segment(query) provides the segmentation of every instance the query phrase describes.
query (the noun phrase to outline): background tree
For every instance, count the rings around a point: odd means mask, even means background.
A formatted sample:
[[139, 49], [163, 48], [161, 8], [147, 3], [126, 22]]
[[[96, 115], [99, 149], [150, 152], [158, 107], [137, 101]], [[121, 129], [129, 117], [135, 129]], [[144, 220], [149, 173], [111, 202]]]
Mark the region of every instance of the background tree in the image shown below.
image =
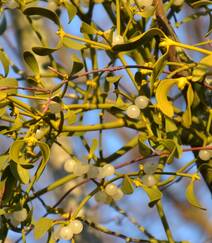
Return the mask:
[[[0, 92], [0, 137], [2, 146], [0, 152], [0, 191], [1, 199], [0, 218], [0, 238], [2, 242], [8, 241], [8, 236], [22, 242], [56, 242], [60, 240], [68, 240], [72, 242], [149, 242], [211, 242], [212, 235], [210, 214], [211, 208], [212, 175], [211, 168], [212, 145], [211, 128], [211, 76], [212, 56], [210, 35], [211, 31], [211, 1], [193, 1], [131, 0], [82, 1], [72, 0], [55, 0], [48, 1], [24, 0], [8, 1], [1, 1], [0, 38], [1, 47], [0, 54], [1, 65]], [[188, 222], [195, 223], [199, 230], [194, 232], [195, 227]], [[194, 185], [197, 190], [198, 198], [195, 194]], [[185, 228], [180, 230], [179, 224]]]

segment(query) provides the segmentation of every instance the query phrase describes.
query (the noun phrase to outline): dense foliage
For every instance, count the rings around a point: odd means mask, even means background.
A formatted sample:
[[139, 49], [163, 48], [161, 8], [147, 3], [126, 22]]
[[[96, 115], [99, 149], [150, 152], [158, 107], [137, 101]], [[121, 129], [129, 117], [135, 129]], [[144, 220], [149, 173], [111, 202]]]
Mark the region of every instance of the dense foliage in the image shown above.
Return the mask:
[[[207, 49], [212, 42], [209, 38], [211, 30], [211, 25], [203, 38], [203, 42], [192, 45], [181, 43], [174, 29], [185, 23], [206, 15], [212, 20], [210, 5], [212, 1], [178, 0], [163, 1], [159, 0], [98, 0], [94, 1], [62, 0], [41, 1], [25, 0], [5, 1], [1, 3], [0, 35], [4, 36], [11, 28], [18, 32], [16, 23], [11, 20], [10, 16], [16, 14], [26, 22], [32, 36], [36, 38], [40, 44], [24, 49], [20, 55], [24, 61], [24, 65], [14, 62], [7, 48], [0, 48], [1, 73], [0, 82], [0, 130], [1, 138], [8, 138], [8, 147], [0, 156], [0, 185], [1, 205], [0, 212], [1, 218], [0, 239], [4, 242], [9, 230], [20, 233], [22, 242], [26, 242], [27, 234], [32, 230], [37, 241], [48, 232], [47, 242], [55, 242], [59, 239], [77, 241], [77, 235], [81, 233], [85, 224], [107, 234], [115, 236], [129, 242], [177, 242], [173, 238], [162, 202], [164, 190], [180, 178], [188, 178], [189, 182], [186, 188], [181, 188], [191, 206], [204, 210], [195, 195], [194, 188], [195, 182], [203, 178], [212, 192], [212, 151], [211, 122], [212, 118], [211, 101], [211, 81], [212, 51]], [[94, 223], [78, 214], [93, 197], [99, 203], [107, 204], [119, 211], [118, 203], [127, 195], [133, 196], [135, 188], [143, 190], [149, 198], [149, 207], [156, 207], [168, 239], [161, 240], [149, 233], [147, 229], [133, 221], [143, 235], [140, 239], [134, 239]], [[64, 161], [64, 168], [67, 173], [49, 185], [45, 184], [40, 190], [35, 189], [46, 169], [51, 154], [50, 149], [56, 143], [70, 156]], [[103, 132], [109, 129], [120, 132], [134, 130], [135, 134], [125, 145], [106, 157], [103, 139]], [[59, 204], [76, 188], [89, 183], [93, 186], [92, 192], [89, 187], [79, 196], [80, 204], [68, 214]], [[42, 200], [42, 196], [77, 178], [79, 182], [66, 192], [55, 205], [49, 206]], [[105, 29], [95, 22], [94, 10], [97, 5], [101, 5], [104, 10], [111, 25], [111, 29]], [[60, 137], [80, 137], [85, 149], [81, 152], [75, 152], [61, 142]], [[191, 150], [195, 158], [174, 171], [167, 170], [168, 166]], [[36, 211], [30, 202], [39, 199], [47, 213], [36, 222], [33, 216]], [[113, 165], [114, 161], [138, 146], [140, 155], [128, 161]], [[78, 35], [72, 34], [70, 29], [65, 30], [64, 25], [71, 24], [74, 18], [79, 18], [82, 26], [75, 26], [75, 30], [82, 33]], [[85, 113], [96, 109], [96, 116], [91, 124], [86, 123]], [[186, 7], [190, 9], [191, 14], [183, 19], [180, 13]], [[71, 67], [62, 58], [68, 53], [71, 57]], [[91, 144], [87, 140], [88, 133], [96, 131]], [[66, 11], [68, 18], [62, 21], [61, 14]], [[39, 27], [39, 21], [45, 21], [44, 30]], [[196, 164], [195, 173], [189, 171]], [[138, 165], [131, 168], [131, 164]], [[30, 38], [24, 41], [30, 42]]]

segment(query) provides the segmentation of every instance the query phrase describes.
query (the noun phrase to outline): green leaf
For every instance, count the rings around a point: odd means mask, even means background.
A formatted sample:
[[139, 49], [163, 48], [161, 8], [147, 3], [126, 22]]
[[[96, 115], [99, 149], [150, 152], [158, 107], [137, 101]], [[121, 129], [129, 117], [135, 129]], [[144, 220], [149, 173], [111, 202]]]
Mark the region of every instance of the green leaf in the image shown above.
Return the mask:
[[206, 209], [202, 207], [195, 195], [194, 190], [194, 180], [191, 180], [191, 181], [187, 187], [186, 190], [186, 194], [185, 194], [187, 199], [189, 203], [195, 207], [200, 208], [198, 209], [206, 210]]
[[97, 30], [92, 26], [87, 24], [88, 23], [83, 22], [80, 29], [81, 33], [91, 34], [95, 34], [93, 35], [97, 34]]
[[40, 164], [38, 169], [35, 174], [35, 180], [38, 180], [40, 177], [42, 173], [45, 168], [50, 156], [50, 151], [49, 147], [46, 143], [42, 142], [37, 142], [38, 147], [39, 146], [42, 153], [43, 158]]
[[121, 185], [121, 190], [122, 190], [124, 194], [132, 194], [134, 191], [133, 185], [131, 179], [130, 180], [129, 176], [125, 175]]
[[90, 147], [89, 156], [89, 158], [92, 158], [96, 149], [97, 149], [98, 145], [98, 141], [95, 137], [92, 141], [92, 143]]
[[174, 85], [178, 82], [177, 79], [163, 79], [159, 84], [156, 90], [156, 94], [157, 106], [165, 115], [171, 118], [173, 117], [174, 113], [174, 108], [172, 104], [168, 99], [168, 97], [167, 99], [168, 93], [173, 85]]
[[203, 65], [205, 65], [211, 67], [212, 67], [212, 54], [208, 55], [205, 57], [201, 59], [199, 63]]
[[70, 110], [68, 110], [66, 114], [67, 120], [69, 125], [70, 125], [74, 124], [77, 120], [77, 116], [75, 112]]
[[121, 52], [124, 51], [129, 51], [135, 49], [139, 46], [144, 45], [149, 42], [149, 40], [155, 37], [156, 36], [165, 36], [165, 35], [160, 29], [156, 28], [153, 28], [137, 36], [132, 38], [126, 43], [114, 45], [112, 48], [115, 51]]
[[64, 1], [64, 4], [68, 14], [69, 18], [69, 22], [68, 22], [69, 24], [76, 15], [77, 11], [77, 10], [75, 6], [70, 2], [66, 1]]
[[165, 129], [167, 133], [172, 132], [174, 132], [178, 130], [178, 129], [174, 121], [171, 119], [167, 117], [165, 117]]
[[142, 186], [144, 191], [146, 192], [150, 200], [149, 204], [148, 202], [149, 207], [153, 207], [160, 199], [161, 201], [161, 199], [163, 195], [161, 191], [156, 187], [149, 187], [143, 184]]
[[7, 27], [7, 21], [4, 13], [2, 13], [0, 19], [0, 35], [2, 35], [5, 31]]
[[[4, 180], [0, 181], [0, 203], [1, 203], [5, 190], [5, 186], [6, 180], [5, 178]], [[0, 215], [2, 215], [1, 212]]]
[[151, 154], [152, 154], [152, 150], [143, 142], [146, 140], [146, 137], [144, 137], [141, 135], [139, 135], [138, 141], [139, 151], [142, 156], [146, 157]]
[[75, 74], [80, 71], [83, 67], [84, 66], [82, 62], [76, 55], [72, 55], [72, 64], [73, 62], [72, 68], [72, 72], [71, 70], [70, 76], [74, 75]]
[[36, 59], [33, 54], [29, 51], [25, 51], [23, 55], [25, 61], [30, 68], [33, 72], [35, 74], [39, 74], [39, 66]]
[[32, 49], [34, 53], [35, 53], [40, 56], [44, 56], [49, 55], [58, 50], [60, 48], [55, 48], [41, 47], [33, 47]]
[[119, 82], [122, 77], [121, 75], [116, 75], [118, 76], [110, 76], [106, 77], [106, 80], [111, 83], [114, 83]]
[[4, 69], [4, 76], [6, 77], [8, 75], [9, 71], [9, 66], [10, 62], [8, 58], [5, 53], [1, 50], [0, 51], [0, 59]]
[[38, 240], [43, 237], [52, 226], [53, 224], [53, 220], [48, 218], [40, 218], [36, 223], [35, 221], [34, 228], [34, 236], [36, 240]]
[[30, 15], [29, 16], [33, 15], [37, 15], [45, 17], [53, 21], [56, 25], [60, 26], [60, 21], [58, 17], [55, 12], [52, 11], [48, 9], [39, 7], [31, 7], [24, 9], [23, 13], [26, 15]]
[[[16, 86], [17, 88], [18, 84], [18, 83], [16, 79], [10, 78], [4, 78], [0, 79], [0, 91], [1, 93], [5, 93], [9, 95], [16, 94], [17, 92]], [[3, 89], [4, 87], [7, 88], [9, 89]], [[10, 88], [12, 87], [16, 88], [15, 89]]]
[[63, 45], [66, 47], [71, 48], [69, 49], [79, 50], [83, 50], [81, 49], [86, 48], [86, 45], [80, 43], [72, 40], [68, 38], [64, 37], [62, 41], [63, 41]]
[[166, 65], [166, 61], [169, 50], [169, 48], [167, 48], [165, 53], [155, 62], [153, 66], [153, 70], [150, 77], [150, 88], [151, 92], [152, 92], [154, 85], [154, 81], [155, 83], [157, 79], [158, 79], [160, 75], [163, 71], [164, 66]]
[[191, 106], [193, 102], [194, 97], [194, 93], [192, 87], [192, 86], [193, 85], [189, 84], [187, 92], [187, 106], [186, 110], [183, 115], [182, 118], [182, 124], [187, 128], [189, 128], [191, 126], [192, 122]]
[[24, 161], [22, 156], [20, 156], [20, 153], [22, 149], [23, 149], [25, 145], [25, 141], [23, 140], [16, 140], [11, 146], [9, 152], [10, 159], [17, 163], [21, 164], [25, 164], [25, 161]]
[[12, 161], [11, 160], [10, 165], [11, 171], [16, 179], [20, 181], [24, 184], [28, 184], [30, 179], [30, 177], [29, 170], [24, 168], [19, 164], [16, 163]]

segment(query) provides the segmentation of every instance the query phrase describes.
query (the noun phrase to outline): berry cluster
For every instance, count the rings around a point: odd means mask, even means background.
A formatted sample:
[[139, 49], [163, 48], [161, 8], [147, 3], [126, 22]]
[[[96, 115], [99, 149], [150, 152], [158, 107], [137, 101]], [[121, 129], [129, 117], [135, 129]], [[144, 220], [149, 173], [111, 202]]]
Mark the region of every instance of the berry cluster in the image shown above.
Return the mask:
[[130, 118], [136, 119], [139, 118], [140, 114], [140, 109], [144, 109], [148, 106], [149, 102], [149, 99], [145, 96], [138, 96], [135, 100], [135, 105], [132, 105], [128, 106], [127, 110], [126, 111], [127, 116]]
[[114, 199], [114, 201], [118, 201], [122, 199], [123, 195], [124, 195], [121, 189], [119, 188], [114, 184], [111, 183], [106, 186], [104, 191], [100, 191], [96, 193], [95, 198], [97, 202], [106, 203], [104, 204], [111, 203]]
[[150, 187], [154, 186], [157, 182], [156, 178], [155, 178], [154, 174], [156, 170], [158, 165], [156, 165], [158, 164], [152, 161], [149, 162], [146, 162], [144, 165], [143, 169], [145, 173], [145, 174], [142, 178], [142, 180], [144, 184], [145, 185], [149, 187]]
[[80, 162], [73, 159], [69, 159], [65, 161], [64, 166], [64, 170], [69, 173], [72, 173], [77, 176], [81, 176], [86, 174], [88, 178], [98, 179], [102, 179], [106, 177], [111, 176], [115, 173], [115, 167], [109, 164], [106, 164], [102, 167], [95, 166], [93, 165]]
[[55, 238], [58, 239], [67, 240], [71, 240], [73, 238], [74, 234], [78, 234], [82, 232], [83, 228], [83, 223], [82, 225], [81, 221], [77, 220], [75, 220], [71, 221], [67, 226], [64, 226], [60, 228], [59, 229], [55, 234]]
[[27, 210], [24, 208], [20, 209], [22, 210], [15, 211], [12, 213], [7, 215], [7, 217], [10, 221], [12, 224], [12, 225], [16, 227], [17, 226], [22, 222], [26, 220], [28, 215]]

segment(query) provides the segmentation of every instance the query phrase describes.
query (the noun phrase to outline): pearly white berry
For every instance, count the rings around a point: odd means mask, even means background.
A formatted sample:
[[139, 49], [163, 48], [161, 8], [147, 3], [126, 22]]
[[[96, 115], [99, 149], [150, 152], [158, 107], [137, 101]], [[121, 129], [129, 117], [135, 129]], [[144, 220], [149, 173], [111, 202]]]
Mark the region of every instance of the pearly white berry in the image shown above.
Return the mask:
[[74, 220], [70, 222], [69, 226], [71, 229], [73, 233], [73, 234], [77, 234], [81, 233], [81, 232], [83, 229], [83, 223], [82, 225], [81, 221], [77, 220]]
[[77, 166], [77, 162], [73, 159], [69, 159], [65, 161], [64, 165], [64, 169], [65, 171], [70, 173], [74, 171], [75, 167]]
[[73, 236], [73, 234], [72, 230], [69, 226], [65, 226], [61, 228], [59, 232], [59, 238], [65, 240], [71, 240]]
[[89, 168], [87, 174], [88, 178], [97, 178], [99, 172], [98, 167], [97, 167], [93, 165], [89, 165]]
[[27, 210], [24, 208], [18, 211], [13, 212], [12, 215], [12, 219], [18, 222], [22, 222], [26, 220], [27, 216]]
[[139, 118], [140, 114], [140, 108], [139, 110], [138, 106], [134, 105], [130, 105], [130, 107], [129, 105], [126, 111], [127, 116], [130, 118], [136, 119]]
[[156, 177], [155, 179], [154, 175], [148, 174], [150, 175], [144, 175], [142, 178], [143, 184], [149, 187], [150, 187], [154, 186], [157, 182]]
[[74, 168], [73, 173], [73, 174], [77, 176], [81, 176], [87, 173], [89, 169], [89, 165], [87, 164], [85, 164], [78, 162]]
[[149, 102], [149, 98], [148, 98], [145, 96], [138, 96], [135, 100], [135, 104], [138, 108], [143, 109], [144, 109], [148, 106]]
[[102, 167], [102, 168], [104, 176], [104, 177], [111, 176], [115, 173], [115, 167], [113, 165], [107, 164]]
[[144, 164], [143, 169], [146, 174], [152, 174], [156, 171], [158, 164], [156, 162], [148, 161]]
[[200, 150], [198, 156], [199, 154], [199, 158], [204, 161], [208, 161], [211, 157], [211, 152], [207, 150]]
[[[209, 154], [210, 152], [210, 157], [212, 157], [212, 150], [208, 150]], [[206, 146], [208, 147], [212, 147], [212, 143], [211, 143]]]
[[95, 196], [95, 200], [100, 203], [106, 203], [104, 204], [109, 203], [112, 201], [112, 198], [105, 193], [106, 192], [100, 191], [96, 193]]
[[109, 184], [105, 187], [105, 192], [110, 196], [112, 196], [116, 194], [117, 193], [117, 189], [118, 189], [116, 185], [111, 183]]
[[120, 188], [118, 188], [116, 194], [114, 194], [112, 198], [113, 198], [114, 201], [118, 201], [122, 199], [124, 195], [124, 194]]

